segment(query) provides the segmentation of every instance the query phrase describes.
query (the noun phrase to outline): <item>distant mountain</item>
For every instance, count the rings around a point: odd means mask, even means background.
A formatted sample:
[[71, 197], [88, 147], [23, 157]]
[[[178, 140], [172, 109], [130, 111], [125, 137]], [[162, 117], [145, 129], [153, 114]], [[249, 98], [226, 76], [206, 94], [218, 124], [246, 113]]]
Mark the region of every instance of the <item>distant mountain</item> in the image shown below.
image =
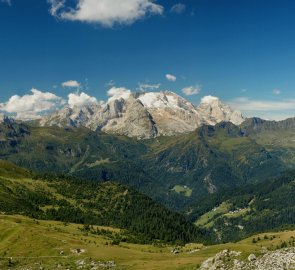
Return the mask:
[[39, 126], [78, 127], [82, 126], [95, 130], [101, 130], [107, 133], [114, 134], [124, 135], [141, 139], [146, 139], [161, 136], [170, 136], [190, 132], [203, 125], [207, 124], [212, 125], [224, 121], [228, 121], [238, 125], [242, 123], [245, 119], [240, 112], [234, 111], [228, 106], [222, 103], [218, 98], [210, 96], [204, 97], [199, 106], [195, 106], [191, 103], [173, 92], [166, 91], [162, 92], [152, 92], [131, 94], [109, 99], [107, 103], [99, 104], [95, 104], [88, 106], [71, 108], [67, 107], [43, 117], [39, 122]]

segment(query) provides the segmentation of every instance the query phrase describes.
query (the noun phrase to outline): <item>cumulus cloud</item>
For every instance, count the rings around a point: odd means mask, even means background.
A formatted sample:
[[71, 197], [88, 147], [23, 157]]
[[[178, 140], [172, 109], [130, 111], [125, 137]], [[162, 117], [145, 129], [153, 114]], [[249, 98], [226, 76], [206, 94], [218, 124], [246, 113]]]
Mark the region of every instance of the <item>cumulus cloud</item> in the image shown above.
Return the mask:
[[180, 14], [184, 12], [186, 8], [186, 6], [184, 4], [180, 3], [173, 5], [170, 10], [171, 13], [175, 13]]
[[130, 96], [131, 92], [130, 90], [124, 87], [113, 87], [107, 91], [107, 95], [109, 96], [108, 102], [116, 100], [121, 98], [126, 99]]
[[201, 90], [200, 86], [190, 86], [183, 88], [182, 91], [186, 96], [189, 96], [199, 94]]
[[75, 80], [68, 80], [70, 81], [63, 82], [62, 85], [63, 87], [67, 87], [74, 88], [74, 87], [76, 88], [80, 87], [80, 83]]
[[177, 78], [175, 78], [177, 77], [171, 74], [166, 74], [165, 76], [168, 81], [175, 82]]
[[107, 27], [111, 27], [115, 24], [131, 24], [138, 20], [147, 16], [148, 15], [159, 14], [163, 14], [163, 6], [157, 4], [152, 0], [79, 0], [75, 7], [68, 6], [66, 0], [47, 0], [51, 6], [50, 11], [51, 15], [63, 20], [78, 21], [90, 23], [97, 23]]
[[278, 89], [273, 89], [272, 93], [273, 91], [273, 94], [278, 95], [282, 94], [280, 93], [282, 92]]
[[284, 119], [288, 117], [295, 117], [295, 99], [270, 100], [254, 100], [248, 97], [240, 97], [229, 101], [228, 104], [234, 109], [242, 111], [246, 116], [251, 117], [255, 116], [260, 117], [266, 119], [280, 120]]
[[9, 6], [13, 5], [12, 4], [11, 0], [1, 0], [1, 2], [8, 5]]
[[55, 109], [59, 107], [64, 104], [64, 100], [60, 97], [59, 97], [52, 93], [48, 92], [43, 92], [36, 89], [31, 89], [31, 93], [23, 96], [15, 95], [11, 96], [9, 100], [4, 103], [0, 103], [0, 110], [6, 112], [13, 114], [16, 114], [16, 118], [23, 120], [28, 120], [40, 118], [42, 113]]
[[161, 84], [149, 84], [139, 83], [138, 86], [139, 84], [138, 90], [141, 91], [145, 92], [148, 91], [156, 90], [160, 88]]
[[72, 93], [68, 95], [68, 103], [69, 107], [74, 108], [72, 107], [78, 106], [76, 107], [81, 107], [89, 105], [96, 104], [98, 103], [97, 99], [94, 97], [92, 97], [83, 92], [81, 93]]

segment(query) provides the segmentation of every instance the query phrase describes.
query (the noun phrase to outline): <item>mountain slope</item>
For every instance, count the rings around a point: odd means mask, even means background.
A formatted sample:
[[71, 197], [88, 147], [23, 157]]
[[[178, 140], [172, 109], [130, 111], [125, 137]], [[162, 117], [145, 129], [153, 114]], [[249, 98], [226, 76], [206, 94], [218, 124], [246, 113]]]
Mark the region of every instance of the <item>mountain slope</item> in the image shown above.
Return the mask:
[[179, 214], [173, 213], [156, 203], [146, 196], [139, 193], [128, 187], [114, 183], [108, 182], [101, 184], [95, 181], [78, 180], [50, 175], [41, 177], [36, 175], [30, 177], [30, 172], [17, 167], [14, 165], [5, 161], [0, 161], [0, 211], [5, 213], [14, 214], [21, 214], [40, 219], [54, 220], [84, 224], [111, 226], [127, 230], [134, 235], [131, 239], [138, 242], [148, 242], [160, 240], [167, 242], [188, 242], [202, 239], [200, 233], [194, 225], [188, 222]]
[[192, 209], [190, 214], [192, 219], [200, 226], [205, 228], [215, 230], [220, 241], [234, 241], [243, 238], [252, 234], [274, 230], [280, 230], [288, 228], [295, 228], [295, 201], [294, 197], [295, 187], [295, 172], [293, 171], [276, 178], [271, 178], [259, 184], [251, 184], [243, 187], [230, 190], [218, 195], [212, 195], [201, 201]]

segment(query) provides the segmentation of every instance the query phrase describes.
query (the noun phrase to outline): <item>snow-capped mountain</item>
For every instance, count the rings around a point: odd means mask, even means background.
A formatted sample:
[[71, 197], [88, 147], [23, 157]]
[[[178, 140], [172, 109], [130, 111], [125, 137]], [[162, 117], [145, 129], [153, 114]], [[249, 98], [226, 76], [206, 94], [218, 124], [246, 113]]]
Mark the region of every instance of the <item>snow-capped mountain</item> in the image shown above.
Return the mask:
[[203, 119], [203, 123], [214, 125], [222, 121], [231, 122], [237, 125], [241, 124], [244, 120], [244, 118], [241, 112], [239, 111], [234, 111], [227, 105], [221, 102], [217, 97], [211, 96], [206, 96], [202, 98], [200, 103], [198, 107], [197, 106], [197, 111], [202, 115]]
[[40, 126], [45, 126], [76, 127], [83, 126], [95, 130], [101, 130], [105, 132], [140, 138], [151, 138], [159, 136], [169, 136], [189, 132], [204, 124], [208, 124], [213, 125], [222, 121], [228, 121], [238, 125], [244, 121], [244, 118], [240, 112], [234, 111], [228, 106], [222, 103], [218, 98], [210, 96], [203, 97], [200, 104], [197, 107], [185, 99], [174, 93], [169, 91], [163, 91], [161, 92], [155, 92], [137, 93], [119, 96], [115, 98], [111, 98], [105, 103], [73, 108], [67, 107], [46, 116], [39, 120]]

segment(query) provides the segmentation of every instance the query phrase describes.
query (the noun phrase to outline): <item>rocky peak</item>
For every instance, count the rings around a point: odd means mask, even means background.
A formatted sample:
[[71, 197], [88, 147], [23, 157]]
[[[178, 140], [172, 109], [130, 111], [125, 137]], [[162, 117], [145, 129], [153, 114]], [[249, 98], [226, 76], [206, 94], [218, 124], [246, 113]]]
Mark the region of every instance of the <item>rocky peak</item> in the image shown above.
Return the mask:
[[231, 122], [236, 125], [240, 125], [245, 119], [242, 115], [241, 112], [232, 110], [229, 106], [223, 103], [219, 100], [219, 98], [212, 96], [206, 96], [201, 99], [201, 102], [197, 108], [198, 112], [203, 116], [203, 122], [208, 124], [213, 125], [222, 121]]
[[125, 135], [131, 137], [136, 137], [139, 139], [145, 139], [152, 138], [157, 136], [157, 130], [156, 125], [152, 117], [148, 111], [139, 100], [132, 95], [131, 95], [125, 100], [121, 98], [119, 104], [116, 99], [113, 103], [107, 105], [117, 109], [117, 112], [119, 112], [116, 116], [110, 119], [109, 120], [102, 129], [104, 131], [108, 133], [113, 133], [121, 135]]
[[141, 101], [144, 106], [148, 109], [160, 109], [167, 108], [176, 109], [191, 110], [195, 111], [195, 107], [189, 102], [180, 96], [170, 91], [162, 91], [160, 92], [148, 92], [140, 94], [137, 98], [137, 99]]
[[39, 122], [41, 126], [58, 126], [62, 127], [67, 126], [75, 127], [84, 126], [94, 130], [103, 130], [104, 132], [124, 135], [132, 137], [143, 138], [152, 138], [158, 136], [170, 136], [178, 134], [187, 133], [194, 130], [203, 124], [212, 125], [224, 121], [240, 124], [244, 119], [240, 112], [234, 111], [228, 106], [222, 103], [218, 98], [210, 96], [204, 97], [197, 108], [191, 103], [182, 97], [170, 91], [135, 93], [128, 92], [125, 88], [119, 93], [113, 93], [106, 103], [96, 104], [80, 107], [66, 107], [42, 118]]

